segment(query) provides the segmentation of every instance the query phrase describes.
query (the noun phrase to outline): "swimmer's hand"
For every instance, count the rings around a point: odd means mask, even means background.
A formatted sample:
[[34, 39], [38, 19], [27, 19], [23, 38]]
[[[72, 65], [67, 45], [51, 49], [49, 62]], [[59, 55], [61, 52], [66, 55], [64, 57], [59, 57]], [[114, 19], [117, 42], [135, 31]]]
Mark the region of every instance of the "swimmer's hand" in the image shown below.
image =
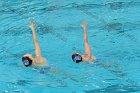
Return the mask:
[[86, 21], [84, 21], [81, 25], [82, 28], [85, 29], [86, 29], [88, 22]]
[[30, 21], [32, 22], [30, 23], [29, 28], [34, 29], [35, 23], [34, 21]]

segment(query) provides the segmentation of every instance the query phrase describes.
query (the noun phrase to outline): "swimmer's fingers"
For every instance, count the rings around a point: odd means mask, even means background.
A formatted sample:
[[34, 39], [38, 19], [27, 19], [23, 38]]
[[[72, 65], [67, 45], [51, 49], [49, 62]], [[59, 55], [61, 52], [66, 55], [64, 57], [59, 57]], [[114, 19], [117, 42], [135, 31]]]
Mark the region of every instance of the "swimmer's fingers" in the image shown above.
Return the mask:
[[34, 21], [30, 21], [32, 22], [30, 23], [29, 28], [34, 29], [35, 23]]
[[81, 25], [81, 26], [84, 30], [87, 26], [88, 22], [87, 21], [83, 21]]

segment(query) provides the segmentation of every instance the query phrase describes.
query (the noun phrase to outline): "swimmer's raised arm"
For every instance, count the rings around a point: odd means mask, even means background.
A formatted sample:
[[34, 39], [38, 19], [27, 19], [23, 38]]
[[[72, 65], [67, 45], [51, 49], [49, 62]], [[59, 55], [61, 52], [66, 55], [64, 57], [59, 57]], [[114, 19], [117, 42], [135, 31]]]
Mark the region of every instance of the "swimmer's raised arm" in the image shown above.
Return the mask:
[[32, 21], [29, 27], [30, 27], [32, 31], [33, 41], [34, 39], [35, 51], [35, 56], [42, 56], [41, 53], [40, 47], [36, 36], [35, 29], [34, 25], [35, 25], [33, 21]]
[[81, 23], [83, 24], [81, 25], [83, 29], [84, 33], [84, 40], [85, 50], [85, 54], [90, 55], [91, 55], [91, 50], [90, 46], [88, 42], [87, 31], [87, 22], [83, 22], [85, 23]]

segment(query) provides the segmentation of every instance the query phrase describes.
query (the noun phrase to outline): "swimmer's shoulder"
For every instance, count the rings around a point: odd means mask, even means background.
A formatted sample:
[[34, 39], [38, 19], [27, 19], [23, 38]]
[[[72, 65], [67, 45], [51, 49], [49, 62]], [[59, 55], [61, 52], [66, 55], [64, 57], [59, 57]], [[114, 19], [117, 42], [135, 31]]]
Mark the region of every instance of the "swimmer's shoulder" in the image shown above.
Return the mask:
[[93, 64], [96, 64], [96, 60], [95, 56], [91, 56], [90, 60], [86, 61], [82, 60], [86, 63]]
[[[33, 65], [38, 66], [48, 66], [48, 62], [47, 61], [44, 57], [40, 57], [39, 60], [37, 59], [39, 58], [36, 58], [34, 63], [36, 63]], [[36, 61], [40, 61], [38, 62]]]

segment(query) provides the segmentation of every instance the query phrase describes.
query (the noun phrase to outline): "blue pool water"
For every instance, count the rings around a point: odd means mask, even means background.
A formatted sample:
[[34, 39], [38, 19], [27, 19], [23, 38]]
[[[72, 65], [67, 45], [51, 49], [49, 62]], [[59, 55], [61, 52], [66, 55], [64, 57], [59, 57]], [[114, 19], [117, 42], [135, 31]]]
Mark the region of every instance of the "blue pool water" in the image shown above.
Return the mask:
[[[140, 6], [140, 0], [73, 0], [32, 0], [1, 0], [0, 3], [0, 93], [140, 93], [140, 47]], [[34, 54], [34, 47], [31, 32], [28, 25], [33, 18], [36, 22], [36, 30], [39, 41], [44, 57], [48, 59], [49, 65], [48, 69], [42, 71], [41, 68], [27, 68], [22, 65], [21, 60], [22, 55], [29, 53]], [[79, 64], [75, 64], [71, 59], [71, 53], [76, 52], [84, 53], [83, 38], [83, 32], [80, 25], [83, 20], [88, 20], [88, 30], [89, 42], [92, 48], [92, 51], [98, 60], [96, 64], [87, 64], [83, 63]]]

